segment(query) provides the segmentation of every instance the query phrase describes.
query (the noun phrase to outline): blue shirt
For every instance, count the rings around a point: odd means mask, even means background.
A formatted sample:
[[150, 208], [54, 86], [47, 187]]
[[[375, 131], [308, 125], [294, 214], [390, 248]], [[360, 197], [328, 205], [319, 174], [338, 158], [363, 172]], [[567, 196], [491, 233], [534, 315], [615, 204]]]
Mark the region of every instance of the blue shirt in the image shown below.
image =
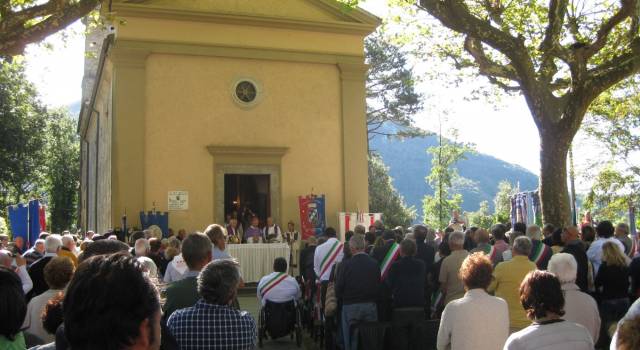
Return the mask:
[[256, 323], [252, 316], [247, 312], [237, 310], [227, 305], [218, 305], [210, 304], [201, 299], [192, 307], [177, 310], [168, 318], [167, 327], [175, 339], [181, 350], [214, 349], [234, 350], [239, 349], [254, 349], [256, 345], [257, 332]]

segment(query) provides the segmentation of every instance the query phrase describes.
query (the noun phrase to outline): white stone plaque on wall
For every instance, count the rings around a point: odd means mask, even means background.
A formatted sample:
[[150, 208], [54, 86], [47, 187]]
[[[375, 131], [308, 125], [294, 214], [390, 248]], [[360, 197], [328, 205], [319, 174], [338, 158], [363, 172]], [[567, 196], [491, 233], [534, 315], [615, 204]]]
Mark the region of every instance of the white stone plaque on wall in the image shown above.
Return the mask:
[[168, 210], [171, 211], [184, 210], [188, 210], [188, 191], [168, 191]]

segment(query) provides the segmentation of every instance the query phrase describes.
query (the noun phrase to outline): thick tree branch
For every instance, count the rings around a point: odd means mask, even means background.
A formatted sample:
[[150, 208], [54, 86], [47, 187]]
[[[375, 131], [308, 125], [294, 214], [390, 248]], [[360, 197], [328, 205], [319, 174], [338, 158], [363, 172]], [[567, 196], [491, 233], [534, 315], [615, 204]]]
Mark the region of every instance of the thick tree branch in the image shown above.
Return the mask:
[[636, 10], [638, 0], [621, 0], [621, 8], [611, 17], [604, 22], [597, 32], [595, 41], [585, 48], [584, 52], [584, 56], [587, 60], [601, 50], [606, 44], [609, 35], [615, 27], [629, 17], [634, 15]]
[[590, 94], [594, 98], [614, 85], [636, 73], [640, 72], [640, 38], [637, 37], [631, 42], [629, 51], [619, 55], [589, 71], [589, 78], [586, 84]]
[[558, 69], [554, 62], [554, 58], [559, 57], [566, 62], [570, 61], [568, 52], [560, 43], [560, 35], [562, 31], [568, 6], [568, 0], [549, 0], [548, 23], [543, 40], [538, 48], [542, 53], [541, 64], [539, 70], [541, 77], [544, 82], [549, 82]]
[[473, 57], [479, 68], [480, 74], [491, 77], [503, 78], [516, 81], [518, 80], [516, 71], [514, 69], [511, 65], [504, 65], [496, 63], [487, 56], [480, 41], [470, 36], [466, 36], [464, 44], [465, 50]]
[[[52, 34], [66, 27], [80, 18], [86, 15], [95, 8], [99, 4], [100, 0], [81, 0], [76, 3], [69, 3], [64, 0], [51, 0], [44, 4], [34, 6], [12, 14], [8, 18], [3, 16], [0, 20], [0, 55], [16, 55], [22, 53], [28, 44], [40, 41]], [[28, 26], [27, 23], [32, 20], [41, 17], [47, 17], [34, 25]]]

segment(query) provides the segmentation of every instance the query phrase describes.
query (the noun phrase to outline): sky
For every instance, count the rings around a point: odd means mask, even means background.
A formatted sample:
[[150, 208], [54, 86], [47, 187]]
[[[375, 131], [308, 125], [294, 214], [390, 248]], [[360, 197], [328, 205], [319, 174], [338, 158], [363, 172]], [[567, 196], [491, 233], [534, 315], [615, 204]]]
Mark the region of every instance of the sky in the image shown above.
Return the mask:
[[[419, 127], [433, 131], [438, 130], [438, 118], [446, 112], [446, 120], [444, 128], [453, 127], [459, 130], [459, 141], [474, 143], [477, 151], [521, 166], [539, 175], [539, 135], [522, 96], [504, 97], [498, 107], [482, 100], [469, 101], [465, 98], [470, 88], [464, 86], [457, 88], [445, 88], [440, 81], [428, 80], [419, 84], [417, 90], [427, 96], [426, 107], [424, 111], [414, 117]], [[62, 34], [56, 34], [46, 40], [44, 44], [28, 46], [25, 56], [27, 67], [27, 76], [37, 86], [43, 102], [52, 107], [67, 106], [80, 100], [83, 71], [84, 49], [83, 27], [77, 22]], [[584, 137], [579, 136], [574, 148], [576, 162], [581, 163], [585, 157], [593, 157], [597, 152], [597, 146]], [[361, 6], [379, 17], [385, 17], [388, 12], [383, 0], [367, 0]], [[419, 73], [429, 69], [430, 62], [414, 62], [414, 70]], [[587, 190], [588, 182], [580, 182], [578, 190]], [[67, 40], [61, 40], [64, 34]]]

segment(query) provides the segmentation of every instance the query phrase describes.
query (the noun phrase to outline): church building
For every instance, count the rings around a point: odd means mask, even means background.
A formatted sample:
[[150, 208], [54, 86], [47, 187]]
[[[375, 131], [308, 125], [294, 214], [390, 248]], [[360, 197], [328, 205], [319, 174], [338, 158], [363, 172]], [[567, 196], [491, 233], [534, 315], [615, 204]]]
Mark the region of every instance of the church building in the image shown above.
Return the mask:
[[210, 223], [223, 223], [227, 214], [249, 210], [263, 220], [269, 216], [284, 227], [290, 219], [300, 226], [298, 196], [314, 193], [326, 195], [326, 224], [336, 227], [339, 211], [368, 211], [367, 147], [364, 40], [380, 23], [378, 18], [358, 8], [347, 8], [339, 2], [330, 0], [114, 0], [103, 2], [101, 13], [111, 23], [88, 34], [82, 106], [78, 128], [81, 139], [81, 229], [101, 232], [121, 226], [122, 215], [127, 215], [128, 226], [140, 226], [139, 211], [169, 211], [169, 227], [191, 231], [202, 230]]

